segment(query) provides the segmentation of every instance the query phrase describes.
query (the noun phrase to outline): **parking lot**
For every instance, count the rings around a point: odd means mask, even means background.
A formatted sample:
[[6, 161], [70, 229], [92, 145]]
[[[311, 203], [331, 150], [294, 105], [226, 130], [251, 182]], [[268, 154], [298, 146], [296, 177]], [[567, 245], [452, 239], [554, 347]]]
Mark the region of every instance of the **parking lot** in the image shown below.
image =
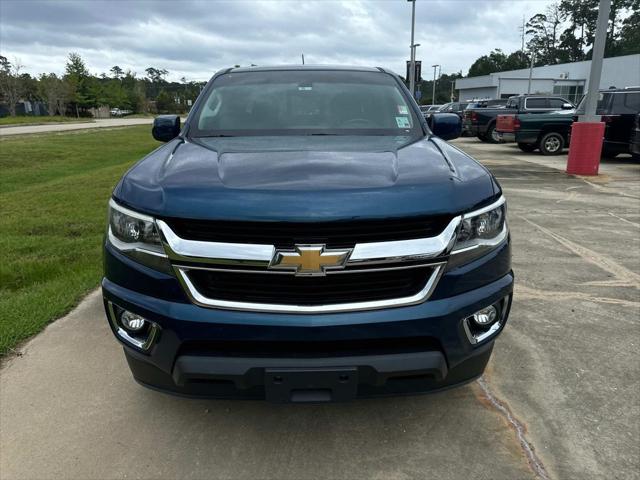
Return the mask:
[[0, 477], [5, 478], [276, 478], [280, 479], [327, 478], [396, 479], [427, 478], [525, 479], [530, 478], [640, 478], [640, 366], [637, 355], [640, 336], [640, 165], [625, 157], [603, 163], [600, 176], [586, 179], [563, 174], [566, 156], [550, 157], [522, 153], [514, 145], [493, 145], [466, 138], [453, 142], [495, 172], [507, 195], [517, 285], [510, 320], [496, 345], [487, 373], [479, 382], [438, 394], [323, 405], [274, 405], [261, 402], [202, 401], [173, 397], [144, 389], [132, 381], [120, 348], [109, 331], [102, 309], [100, 291], [93, 292], [77, 309], [22, 347], [22, 354], [4, 361], [0, 386]]

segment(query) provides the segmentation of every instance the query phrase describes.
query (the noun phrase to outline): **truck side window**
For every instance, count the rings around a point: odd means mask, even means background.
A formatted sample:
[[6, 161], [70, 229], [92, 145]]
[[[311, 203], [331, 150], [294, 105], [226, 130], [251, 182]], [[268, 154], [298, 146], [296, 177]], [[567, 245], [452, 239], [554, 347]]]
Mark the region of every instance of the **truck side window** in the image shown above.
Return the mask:
[[560, 98], [552, 98], [550, 99], [549, 100], [549, 104], [550, 108], [557, 109], [561, 109], [564, 104], [568, 102]]
[[548, 108], [548, 106], [547, 99], [543, 98], [527, 98], [525, 101], [525, 109], [541, 109]]
[[627, 93], [620, 93], [612, 94], [613, 100], [611, 103], [611, 110], [610, 114], [616, 115], [625, 114], [637, 114], [640, 110], [640, 92], [631, 92]]

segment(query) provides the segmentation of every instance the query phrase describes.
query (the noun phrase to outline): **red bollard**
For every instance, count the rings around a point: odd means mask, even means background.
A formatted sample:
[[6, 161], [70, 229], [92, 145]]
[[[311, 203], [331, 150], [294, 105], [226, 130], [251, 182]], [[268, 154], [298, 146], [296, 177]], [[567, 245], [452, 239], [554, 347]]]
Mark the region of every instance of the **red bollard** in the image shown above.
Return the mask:
[[567, 164], [566, 173], [580, 175], [598, 175], [602, 147], [605, 127], [605, 123], [601, 122], [573, 122], [571, 130], [571, 137]]

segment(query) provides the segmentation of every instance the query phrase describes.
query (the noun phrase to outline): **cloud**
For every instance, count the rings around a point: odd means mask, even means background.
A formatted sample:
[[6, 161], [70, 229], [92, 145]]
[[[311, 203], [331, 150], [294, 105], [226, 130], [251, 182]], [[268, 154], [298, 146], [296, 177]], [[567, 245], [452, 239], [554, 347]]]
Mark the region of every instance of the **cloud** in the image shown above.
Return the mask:
[[[143, 74], [145, 68], [151, 66], [170, 70], [169, 78], [175, 80], [183, 76], [193, 80], [206, 80], [216, 71], [227, 66], [256, 64], [261, 65], [299, 63], [303, 52], [307, 63], [372, 65], [386, 67], [403, 74], [409, 53], [411, 4], [403, 0], [355, 0], [187, 1], [181, 2], [158, 0], [139, 1], [111, 0], [78, 1], [2, 0], [0, 4], [0, 55], [19, 59], [29, 73], [62, 72], [69, 51], [81, 54], [92, 74], [106, 72], [114, 65]], [[495, 48], [511, 51], [520, 47], [519, 27], [522, 19], [544, 9], [547, 2], [502, 0], [416, 0], [416, 43], [420, 43], [417, 56], [426, 66], [436, 63], [441, 64], [443, 73], [465, 72], [475, 59]]]

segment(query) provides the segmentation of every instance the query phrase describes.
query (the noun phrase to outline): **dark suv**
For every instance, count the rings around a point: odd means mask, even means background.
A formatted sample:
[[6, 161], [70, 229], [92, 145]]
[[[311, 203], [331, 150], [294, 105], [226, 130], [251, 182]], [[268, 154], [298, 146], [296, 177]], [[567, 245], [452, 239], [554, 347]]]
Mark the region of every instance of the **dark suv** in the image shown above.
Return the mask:
[[[605, 124], [605, 135], [602, 150], [602, 156], [612, 158], [621, 153], [632, 153], [631, 145], [637, 116], [640, 111], [640, 86], [623, 89], [613, 89], [600, 91], [596, 114], [601, 115], [601, 119]], [[576, 117], [584, 113], [585, 96], [576, 110]]]
[[512, 299], [513, 281], [505, 198], [494, 176], [469, 156], [445, 141], [460, 134], [459, 117], [445, 114], [431, 117], [429, 126], [399, 76], [380, 68], [300, 67], [226, 69], [216, 74], [202, 91], [182, 128], [178, 116], [159, 117], [153, 124], [154, 138], [167, 142], [129, 169], [112, 193], [104, 252], [103, 298], [110, 326], [122, 346], [136, 381], [159, 390], [195, 396], [262, 398], [278, 402], [318, 402], [384, 394], [431, 391], [469, 382], [483, 373], [496, 338], [506, 324]]

